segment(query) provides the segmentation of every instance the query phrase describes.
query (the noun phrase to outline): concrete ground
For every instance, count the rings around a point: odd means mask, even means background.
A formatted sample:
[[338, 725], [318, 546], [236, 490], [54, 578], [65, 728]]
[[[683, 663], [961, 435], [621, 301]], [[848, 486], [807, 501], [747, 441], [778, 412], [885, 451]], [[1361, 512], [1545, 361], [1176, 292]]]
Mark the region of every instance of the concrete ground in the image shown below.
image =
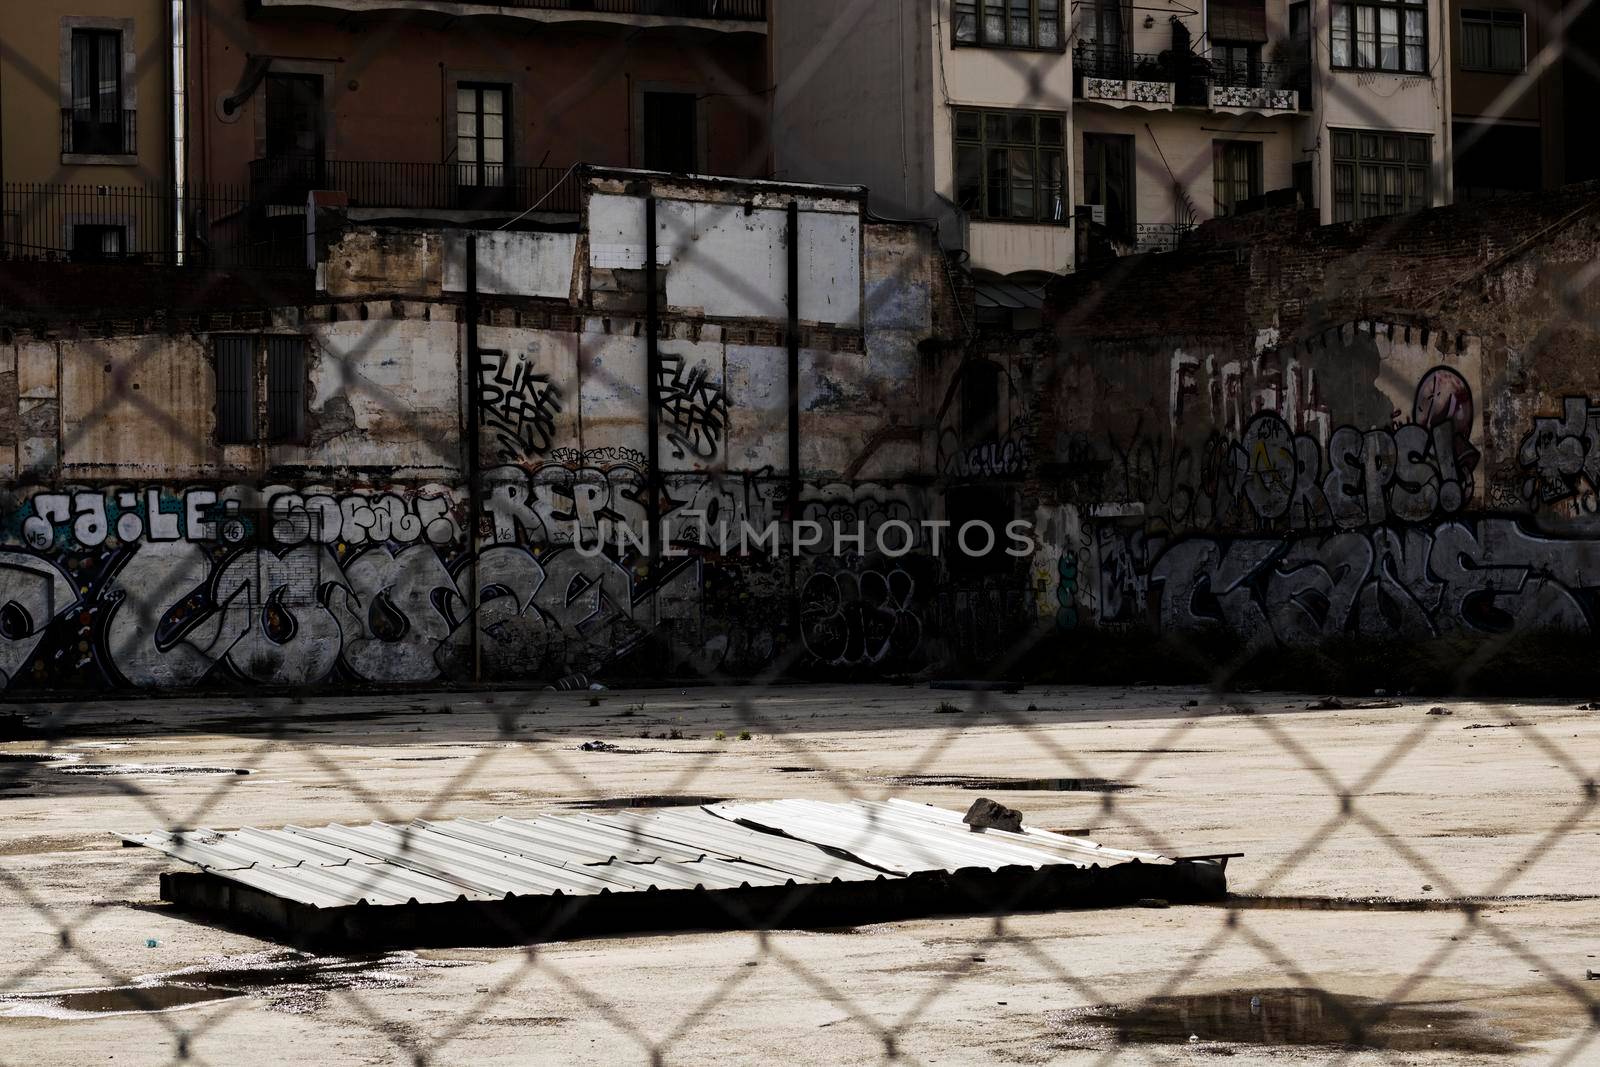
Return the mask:
[[[927, 1063], [1191, 1062], [1198, 1053], [1229, 1054], [1233, 1063], [1599, 1062], [1600, 969], [1600, 817], [1592, 786], [1600, 763], [1600, 712], [1550, 700], [1492, 704], [1403, 700], [1398, 707], [1307, 711], [1307, 697], [1258, 693], [1227, 699], [1175, 688], [1033, 689], [1007, 696], [885, 686], [580, 693], [394, 694], [285, 700], [200, 697], [16, 708], [61, 734], [0, 745], [0, 1063], [463, 1063], [853, 1063], [893, 1057]], [[897, 796], [964, 809], [977, 794], [939, 776], [1108, 779], [1130, 789], [985, 793], [1024, 810], [1027, 822], [1120, 846], [1245, 853], [1228, 868], [1235, 906], [1137, 908], [913, 921], [829, 930], [671, 934], [392, 955], [376, 960], [290, 960], [277, 946], [175, 913], [158, 900], [158, 873], [183, 867], [149, 850], [122, 848], [111, 830], [472, 817], [567, 809], [570, 801], [656, 794], [740, 798]], [[251, 973], [298, 967], [235, 998], [156, 1013], [118, 1013], [115, 994], [63, 1000], [17, 994], [99, 989], [186, 969]], [[1376, 1051], [1313, 1043], [1345, 1016], [1302, 988], [1399, 1005]], [[1117, 1044], [1118, 1026], [1182, 1042]], [[616, 742], [625, 752], [578, 752], [592, 738]], [[1450, 903], [1482, 897], [1477, 921]]]

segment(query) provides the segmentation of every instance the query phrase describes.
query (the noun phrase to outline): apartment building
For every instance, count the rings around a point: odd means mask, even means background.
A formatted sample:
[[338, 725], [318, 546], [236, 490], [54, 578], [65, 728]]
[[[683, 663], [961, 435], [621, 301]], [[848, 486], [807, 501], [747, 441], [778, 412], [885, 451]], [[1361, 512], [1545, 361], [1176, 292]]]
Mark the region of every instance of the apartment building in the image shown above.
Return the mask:
[[1007, 10], [976, 0], [895, 0], [867, 4], [836, 0], [774, 4], [772, 27], [774, 87], [772, 112], [775, 175], [788, 180], [865, 184], [873, 210], [884, 215], [933, 221], [946, 247], [963, 251], [979, 276], [1009, 276], [1028, 282], [1069, 269], [1073, 258], [1068, 162], [1073, 99], [1068, 17], [1064, 0], [1024, 0]]
[[1478, 199], [1544, 189], [1600, 177], [1600, 155], [1585, 118], [1600, 93], [1600, 14], [1592, 5], [1554, 0], [1452, 0], [1452, 136], [1457, 199]]
[[[164, 211], [141, 210], [145, 198], [165, 205], [171, 198], [174, 115], [171, 90], [171, 5], [169, 0], [62, 0], [50, 3], [0, 3], [0, 240], [0, 256], [19, 257], [47, 251], [82, 258], [137, 254], [160, 243], [172, 217], [170, 203]], [[44, 185], [72, 191], [48, 196], [40, 194]]]
[[946, 245], [965, 252], [974, 271], [1022, 280], [1069, 269], [1078, 257], [1169, 249], [1196, 223], [1278, 201], [1315, 207], [1324, 222], [1363, 219], [1448, 202], [1450, 195], [1449, 28], [1443, 0], [1198, 0], [907, 0], [869, 5], [822, 0], [775, 7], [773, 21], [775, 173], [794, 180], [861, 182], [869, 186], [875, 211], [936, 220]]
[[191, 173], [203, 183], [234, 183], [248, 188], [252, 209], [292, 231], [312, 189], [342, 196], [357, 217], [394, 215], [472, 222], [530, 210], [573, 218], [579, 193], [570, 168], [581, 163], [748, 177], [766, 174], [767, 0], [527, 0], [492, 4], [435, 0], [215, 0], [192, 8]]

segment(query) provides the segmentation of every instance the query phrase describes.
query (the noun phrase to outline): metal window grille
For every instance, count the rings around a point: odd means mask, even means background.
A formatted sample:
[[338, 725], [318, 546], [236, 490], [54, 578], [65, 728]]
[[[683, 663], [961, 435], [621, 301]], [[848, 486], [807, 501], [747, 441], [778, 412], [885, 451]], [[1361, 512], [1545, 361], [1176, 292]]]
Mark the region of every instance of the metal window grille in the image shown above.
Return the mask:
[[279, 441], [296, 441], [303, 435], [305, 403], [305, 339], [300, 337], [270, 336], [266, 340], [267, 363], [267, 400], [269, 437]]
[[224, 336], [216, 338], [217, 429], [220, 442], [224, 444], [238, 444], [253, 443], [255, 438], [255, 358], [256, 338], [249, 336]]

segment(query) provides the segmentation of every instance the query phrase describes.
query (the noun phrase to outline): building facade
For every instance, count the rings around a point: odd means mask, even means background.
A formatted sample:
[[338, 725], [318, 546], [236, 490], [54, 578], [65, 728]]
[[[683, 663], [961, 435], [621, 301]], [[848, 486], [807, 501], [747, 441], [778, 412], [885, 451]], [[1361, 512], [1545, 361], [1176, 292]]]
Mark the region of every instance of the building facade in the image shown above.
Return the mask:
[[256, 228], [295, 241], [310, 190], [341, 196], [357, 218], [404, 216], [470, 222], [530, 212], [536, 217], [574, 220], [580, 195], [570, 169], [580, 163], [753, 177], [766, 174], [766, 0], [686, 0], [665, 4], [634, 0], [592, 6], [545, 0], [514, 5], [360, 0], [229, 0], [192, 9], [191, 171], [198, 182], [247, 188]]
[[[161, 245], [173, 219], [173, 134], [176, 114], [172, 97], [171, 4], [165, 0], [64, 0], [50, 4], [0, 4], [0, 189], [0, 253], [13, 258], [51, 253], [84, 258], [137, 254]], [[46, 185], [70, 191], [57, 196], [41, 192]]]
[[962, 250], [979, 276], [1010, 276], [1028, 282], [1069, 269], [1073, 258], [1068, 168], [1072, 81], [1066, 9], [1052, 0], [1023, 5], [1015, 18], [1001, 18], [973, 3], [904, 2], [865, 4], [822, 0], [775, 5], [773, 13], [773, 133], [775, 173], [788, 179], [864, 184], [870, 189], [872, 209], [888, 216], [936, 221], [945, 247]]
[[774, 158], [778, 172], [795, 178], [866, 183], [879, 211], [938, 220], [945, 245], [962, 250], [981, 278], [1002, 275], [1023, 283], [1071, 268], [1080, 257], [1169, 249], [1200, 221], [1258, 208], [1273, 192], [1315, 208], [1324, 222], [1364, 219], [1450, 202], [1449, 26], [1442, 0], [1364, 4], [1310, 0], [1222, 0], [1191, 7], [1142, 5], [1128, 0], [1025, 0], [918, 0], [859, 7], [839, 1], [774, 8]]

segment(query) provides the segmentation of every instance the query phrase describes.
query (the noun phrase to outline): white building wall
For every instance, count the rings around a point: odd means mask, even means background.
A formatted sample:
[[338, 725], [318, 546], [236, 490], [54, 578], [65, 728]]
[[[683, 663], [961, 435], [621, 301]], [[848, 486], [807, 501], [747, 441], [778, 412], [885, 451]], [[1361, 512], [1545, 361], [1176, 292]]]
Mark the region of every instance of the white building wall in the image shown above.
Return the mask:
[[[931, 118], [934, 188], [943, 202], [955, 202], [954, 109], [968, 107], [1045, 111], [1062, 115], [1065, 130], [1072, 130], [1073, 84], [1070, 53], [977, 47], [954, 47], [948, 4], [935, 3], [935, 18], [928, 28], [931, 54], [939, 58]], [[965, 244], [974, 268], [1005, 274], [1029, 271], [1064, 272], [1072, 268], [1074, 243], [1070, 226], [1004, 222], [969, 219]], [[1073, 187], [1069, 181], [1065, 217], [1072, 218]], [[1074, 165], [1074, 152], [1068, 135], [1067, 172]]]
[[1449, 59], [1451, 29], [1447, 5], [1434, 0], [1428, 4], [1428, 76], [1332, 69], [1331, 62], [1331, 5], [1329, 0], [1312, 0], [1314, 110], [1299, 130], [1300, 148], [1314, 164], [1317, 205], [1322, 223], [1333, 222], [1332, 153], [1329, 129], [1372, 130], [1426, 134], [1431, 137], [1434, 172], [1431, 190], [1433, 206], [1450, 203], [1453, 197], [1451, 172]]

